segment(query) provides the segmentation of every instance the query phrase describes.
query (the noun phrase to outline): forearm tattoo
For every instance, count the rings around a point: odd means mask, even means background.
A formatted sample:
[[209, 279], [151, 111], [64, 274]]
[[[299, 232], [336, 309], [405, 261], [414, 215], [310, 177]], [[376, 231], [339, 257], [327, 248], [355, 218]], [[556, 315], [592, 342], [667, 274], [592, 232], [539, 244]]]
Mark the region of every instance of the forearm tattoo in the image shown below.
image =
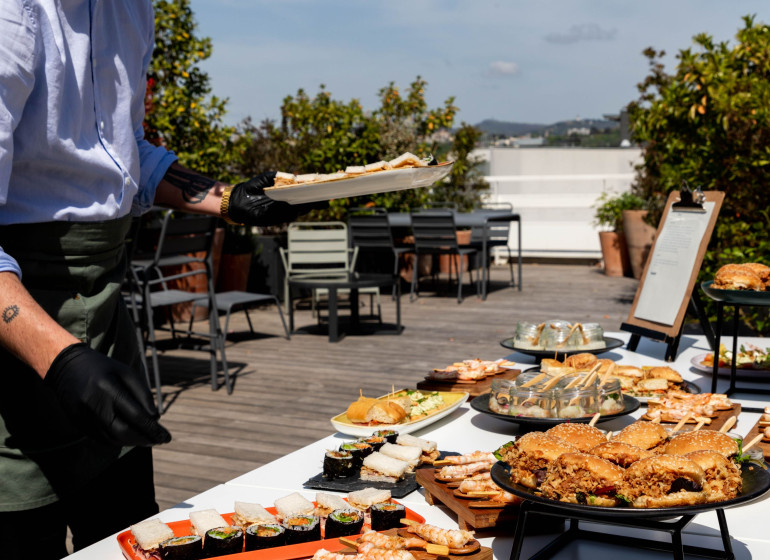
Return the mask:
[[8, 324], [19, 315], [19, 307], [16, 305], [10, 305], [4, 309], [2, 315], [2, 319], [4, 323]]
[[216, 183], [216, 181], [198, 174], [189, 172], [171, 167], [167, 172], [164, 178], [172, 185], [181, 191], [184, 201], [191, 204], [199, 204], [204, 200], [206, 195]]

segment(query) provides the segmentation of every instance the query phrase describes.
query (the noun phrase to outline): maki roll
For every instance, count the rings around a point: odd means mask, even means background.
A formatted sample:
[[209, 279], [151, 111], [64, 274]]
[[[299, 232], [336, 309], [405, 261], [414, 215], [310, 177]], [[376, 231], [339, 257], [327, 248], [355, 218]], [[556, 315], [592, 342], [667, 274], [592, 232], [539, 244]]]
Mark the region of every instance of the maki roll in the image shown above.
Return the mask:
[[341, 451], [349, 451], [353, 456], [355, 468], [360, 468], [363, 462], [364, 458], [374, 452], [372, 446], [367, 443], [359, 441], [342, 443], [339, 449]]
[[387, 442], [395, 444], [397, 441], [398, 436], [398, 432], [394, 430], [388, 429], [376, 430], [372, 435], [378, 437], [383, 437]]
[[283, 524], [285, 532], [285, 544], [295, 544], [313, 541], [321, 539], [321, 527], [319, 518], [311, 515], [296, 515], [284, 519]]
[[214, 528], [207, 531], [203, 543], [203, 558], [209, 558], [242, 552], [244, 544], [244, 534], [242, 528], [235, 526], [226, 526], [224, 527]]
[[361, 511], [350, 508], [333, 511], [326, 519], [324, 539], [328, 539], [354, 535], [361, 533], [364, 520], [364, 515]]
[[190, 535], [186, 536], [175, 537], [167, 540], [160, 544], [159, 550], [160, 558], [164, 560], [197, 560], [201, 559], [203, 554], [201, 537], [197, 535]]
[[401, 521], [405, 516], [405, 507], [401, 504], [393, 502], [385, 502], [383, 503], [377, 503], [372, 505], [370, 510], [371, 518], [371, 529], [375, 531], [383, 531], [388, 529], [401, 527]]
[[356, 462], [352, 453], [348, 450], [340, 450], [338, 451], [330, 450], [326, 452], [324, 459], [322, 477], [329, 479], [343, 478], [353, 476], [357, 473]]
[[387, 441], [384, 437], [372, 435], [364, 438], [359, 438], [358, 441], [366, 443], [372, 446], [374, 451], [379, 451], [380, 449]]
[[285, 532], [283, 527], [277, 523], [261, 524], [255, 524], [250, 526], [246, 529], [245, 536], [245, 551], [259, 550], [278, 546], [282, 546], [285, 542]]

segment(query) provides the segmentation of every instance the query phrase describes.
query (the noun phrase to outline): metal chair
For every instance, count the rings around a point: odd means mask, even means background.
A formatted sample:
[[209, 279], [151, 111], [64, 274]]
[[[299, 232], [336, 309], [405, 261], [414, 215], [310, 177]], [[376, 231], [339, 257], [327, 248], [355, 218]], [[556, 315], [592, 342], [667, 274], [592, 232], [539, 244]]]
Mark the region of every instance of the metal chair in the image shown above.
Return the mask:
[[[140, 230], [137, 251], [129, 269], [138, 293], [134, 294], [133, 300], [142, 309], [141, 320], [142, 335], [139, 341], [150, 351], [154, 383], [159, 412], [164, 412], [156, 334], [156, 330], [169, 330], [175, 340], [178, 334], [174, 326], [173, 318], [169, 316], [169, 328], [156, 324], [155, 310], [177, 304], [188, 303], [192, 304], [203, 297], [207, 300], [209, 329], [208, 333], [192, 333], [209, 339], [210, 370], [212, 390], [219, 388], [217, 353], [221, 356], [225, 385], [229, 395], [233, 388], [225, 355], [224, 336], [219, 322], [213, 276], [212, 249], [213, 239], [217, 224], [217, 218], [188, 215], [175, 217], [172, 211], [165, 211], [160, 219], [159, 229], [151, 227]], [[204, 275], [207, 295], [170, 286], [173, 281]], [[151, 255], [142, 256], [142, 234], [149, 235], [155, 248]], [[141, 354], [147, 371], [146, 350]], [[173, 272], [168, 272], [169, 267], [173, 267]]]
[[[255, 306], [263, 304], [275, 304], [277, 308], [282, 325], [284, 329], [286, 339], [290, 340], [290, 331], [283, 314], [282, 307], [276, 295], [234, 290], [233, 291], [219, 292], [216, 293], [216, 302], [218, 309], [218, 313], [225, 313], [225, 320], [223, 332], [226, 340], [229, 332], [229, 322], [232, 311], [243, 310], [251, 333], [255, 333], [251, 319], [248, 310]], [[207, 306], [209, 297], [205, 296], [193, 303], [188, 333], [191, 329], [192, 323], [197, 305]]]
[[[485, 220], [483, 225], [471, 227], [471, 239], [470, 244], [480, 249], [487, 262], [482, 263], [484, 276], [481, 282], [482, 286], [482, 299], [486, 298], [487, 290], [490, 274], [491, 251], [495, 248], [504, 248], [508, 256], [507, 261], [509, 265], [511, 279], [509, 286], [517, 285], [514, 275], [511, 250], [509, 245], [510, 227], [512, 221], [516, 221], [518, 225], [518, 288], [521, 292], [521, 222], [519, 214], [513, 214], [513, 207], [511, 203], [504, 202], [486, 203], [477, 211], [488, 215], [491, 219]], [[496, 216], [507, 217], [508, 219], [497, 221], [492, 218]]]
[[[414, 246], [415, 260], [410, 295], [410, 301], [414, 299], [415, 293], [419, 294], [419, 256], [424, 254], [434, 256], [445, 254], [455, 258], [450, 258], [449, 279], [451, 284], [452, 268], [456, 268], [458, 289], [457, 298], [459, 304], [462, 300], [462, 277], [461, 264], [464, 257], [468, 257], [468, 270], [471, 284], [473, 281], [472, 269], [476, 263], [478, 252], [477, 248], [469, 246], [462, 246], [458, 244], [453, 211], [444, 210], [423, 210], [411, 214], [411, 222], [414, 239]], [[478, 277], [476, 283], [476, 294], [479, 294]]]

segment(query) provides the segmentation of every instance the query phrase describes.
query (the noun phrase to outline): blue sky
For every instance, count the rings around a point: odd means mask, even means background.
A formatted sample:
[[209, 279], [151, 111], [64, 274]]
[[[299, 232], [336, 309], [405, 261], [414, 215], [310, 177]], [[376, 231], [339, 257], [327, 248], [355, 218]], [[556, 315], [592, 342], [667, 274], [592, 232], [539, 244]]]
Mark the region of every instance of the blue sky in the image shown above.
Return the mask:
[[452, 95], [460, 111], [456, 120], [475, 124], [486, 118], [544, 124], [575, 118], [600, 118], [603, 114], [616, 113], [637, 95], [636, 84], [646, 77], [648, 65], [641, 52], [648, 46], [667, 51], [669, 70], [675, 62], [673, 54], [692, 45], [692, 36], [705, 31], [716, 40], [733, 42], [744, 15], [756, 14], [758, 21], [770, 22], [770, 3], [766, 0], [386, 0], [191, 0], [200, 35], [212, 38], [213, 56], [201, 65], [211, 78], [214, 94], [229, 99], [227, 121], [233, 124], [250, 115], [255, 121], [278, 117], [282, 99], [302, 88], [313, 96], [323, 83], [336, 100], [359, 99], [367, 110], [378, 106], [377, 91], [392, 81], [403, 90], [419, 75], [427, 81], [426, 98], [433, 108]]

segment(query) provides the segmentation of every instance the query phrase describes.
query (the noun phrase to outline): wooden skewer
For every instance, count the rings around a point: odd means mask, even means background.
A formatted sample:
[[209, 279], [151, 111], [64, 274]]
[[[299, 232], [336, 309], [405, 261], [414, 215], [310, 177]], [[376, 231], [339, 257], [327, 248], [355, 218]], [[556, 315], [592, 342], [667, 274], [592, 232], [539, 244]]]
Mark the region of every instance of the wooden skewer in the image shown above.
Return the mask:
[[733, 427], [737, 420], [737, 416], [731, 416], [719, 430], [720, 432], [725, 433], [726, 433]]
[[552, 379], [547, 382], [540, 388], [538, 389], [541, 391], [545, 391], [550, 390], [554, 386], [562, 379], [563, 375], [557, 375], [559, 376], [554, 376]]
[[749, 449], [754, 446], [758, 443], [763, 439], [764, 435], [763, 433], [760, 433], [753, 439], [747, 444], [743, 446], [742, 451], [746, 452]]
[[609, 431], [608, 431], [606, 435], [606, 439], [607, 441], [611, 441], [613, 433], [611, 430]]
[[655, 423], [661, 423], [661, 416], [659, 416], [655, 418], [650, 422]]
[[564, 389], [570, 389], [576, 387], [582, 380], [582, 378], [578, 377], [577, 377], [571, 381], [570, 382], [570, 383], [565, 386]]
[[685, 415], [675, 426], [670, 433], [673, 434], [677, 432], [682, 429], [683, 426], [685, 425], [692, 415], [692, 414], [693, 413], [689, 412], [685, 414]]
[[594, 415], [588, 424], [588, 425], [592, 427], [595, 426], [596, 422], [597, 422], [601, 415], [598, 411], [597, 413], [594, 414]]
[[545, 373], [541, 373], [533, 378], [527, 382], [521, 385], [522, 388], [527, 388], [532, 386], [538, 383], [543, 380], [546, 376], [546, 374]]
[[[449, 554], [449, 549], [447, 546], [430, 543], [426, 543], [423, 548], [430, 554], [440, 555], [445, 556]], [[357, 550], [361, 543], [344, 537], [340, 537], [338, 541]]]
[[702, 419], [700, 420], [699, 420], [695, 427], [694, 426], [693, 431], [697, 431], [701, 429], [706, 423], [706, 421]]

